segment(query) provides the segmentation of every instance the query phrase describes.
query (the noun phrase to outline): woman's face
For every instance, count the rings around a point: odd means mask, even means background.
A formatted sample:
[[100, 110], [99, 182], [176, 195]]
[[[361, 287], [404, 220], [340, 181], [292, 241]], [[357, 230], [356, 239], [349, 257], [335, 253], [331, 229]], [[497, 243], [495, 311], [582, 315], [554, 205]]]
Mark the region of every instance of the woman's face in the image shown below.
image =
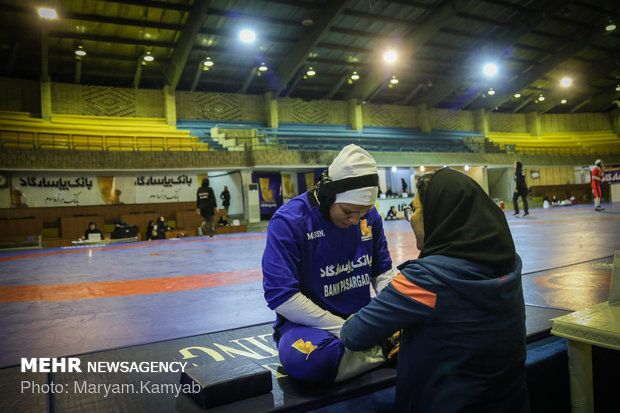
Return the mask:
[[346, 228], [352, 225], [358, 224], [361, 217], [365, 215], [374, 205], [366, 206], [362, 206], [353, 204], [341, 203], [333, 203], [330, 208], [330, 218], [335, 225], [340, 228]]
[[419, 192], [417, 192], [413, 201], [413, 206], [415, 209], [410, 219], [410, 223], [411, 227], [414, 232], [416, 239], [416, 247], [420, 250], [422, 250], [424, 243], [424, 230], [423, 213], [421, 201], [419, 197]]

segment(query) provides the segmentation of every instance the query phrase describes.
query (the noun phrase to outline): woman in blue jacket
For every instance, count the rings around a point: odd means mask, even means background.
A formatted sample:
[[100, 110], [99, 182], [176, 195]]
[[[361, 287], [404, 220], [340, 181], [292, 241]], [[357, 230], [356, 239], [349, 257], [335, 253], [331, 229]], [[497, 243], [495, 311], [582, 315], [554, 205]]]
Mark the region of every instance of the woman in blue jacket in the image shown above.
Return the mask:
[[521, 259], [517, 254], [504, 214], [472, 178], [446, 167], [434, 173], [422, 175], [418, 180], [413, 212], [410, 221], [420, 253], [419, 258], [400, 265], [398, 274], [378, 296], [346, 322], [341, 329], [341, 339], [345, 347], [358, 352], [378, 343], [397, 330], [401, 330], [396, 389], [396, 412], [521, 412], [530, 410], [525, 378], [526, 339], [524, 302], [521, 284]]

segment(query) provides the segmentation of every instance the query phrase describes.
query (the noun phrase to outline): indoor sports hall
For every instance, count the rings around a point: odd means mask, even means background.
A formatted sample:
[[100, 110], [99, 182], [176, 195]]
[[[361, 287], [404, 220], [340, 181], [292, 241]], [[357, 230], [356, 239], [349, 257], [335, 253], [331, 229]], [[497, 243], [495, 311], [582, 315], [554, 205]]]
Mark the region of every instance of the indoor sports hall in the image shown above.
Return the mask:
[[[210, 0], [104, 0], [30, 2], [2, 0], [0, 6], [0, 412], [394, 412], [397, 370], [389, 363], [339, 383], [325, 384], [293, 379], [282, 365], [274, 338], [275, 312], [266, 305], [262, 263], [270, 222], [279, 209], [313, 189], [342, 149], [353, 143], [367, 151], [376, 163], [379, 194], [373, 205], [381, 219], [393, 268], [420, 255], [406, 211], [412, 208], [421, 176], [449, 167], [472, 178], [505, 218], [522, 263], [522, 285], [525, 302], [529, 404], [532, 412], [616, 412], [615, 385], [620, 362], [620, 47], [618, 6], [609, 1], [425, 0]], [[214, 201], [213, 217], [206, 219], [200, 196], [206, 190]], [[295, 348], [309, 357], [313, 349]], [[196, 383], [196, 393], [182, 390]]]

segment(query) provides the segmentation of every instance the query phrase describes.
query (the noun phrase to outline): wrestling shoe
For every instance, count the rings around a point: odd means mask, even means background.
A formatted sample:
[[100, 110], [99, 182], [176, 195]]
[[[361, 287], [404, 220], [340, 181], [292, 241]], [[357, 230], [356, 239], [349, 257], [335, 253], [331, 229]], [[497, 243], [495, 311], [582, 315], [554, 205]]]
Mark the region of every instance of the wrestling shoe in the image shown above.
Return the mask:
[[529, 215], [529, 212], [524, 212], [523, 215], [524, 218], [526, 216]]
[[597, 206], [596, 208], [595, 206], [595, 211], [602, 211], [606, 209], [599, 207], [601, 206]]

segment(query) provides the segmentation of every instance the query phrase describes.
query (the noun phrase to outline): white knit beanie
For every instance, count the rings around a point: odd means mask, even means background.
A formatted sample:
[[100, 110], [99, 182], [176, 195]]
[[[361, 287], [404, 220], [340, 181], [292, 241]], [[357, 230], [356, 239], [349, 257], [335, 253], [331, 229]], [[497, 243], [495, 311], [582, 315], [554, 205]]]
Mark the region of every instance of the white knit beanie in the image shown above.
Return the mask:
[[[328, 173], [331, 179], [335, 181], [347, 178], [373, 174], [377, 174], [377, 169], [375, 160], [367, 151], [353, 144], [344, 147], [328, 168]], [[335, 203], [344, 203], [367, 206], [374, 205], [377, 197], [378, 189], [377, 185], [368, 187], [360, 188], [336, 194], [336, 198]]]

